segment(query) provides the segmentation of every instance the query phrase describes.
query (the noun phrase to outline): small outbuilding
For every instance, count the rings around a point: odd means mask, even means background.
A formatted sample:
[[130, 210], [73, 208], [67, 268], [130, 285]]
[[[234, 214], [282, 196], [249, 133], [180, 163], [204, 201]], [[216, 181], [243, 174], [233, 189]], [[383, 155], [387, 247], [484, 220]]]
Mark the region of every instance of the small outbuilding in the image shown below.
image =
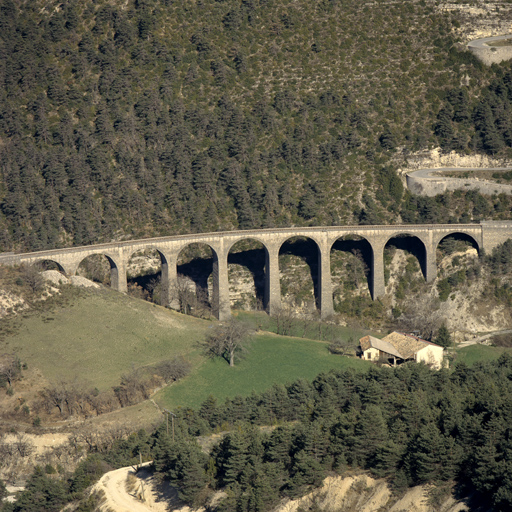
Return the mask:
[[427, 341], [413, 335], [397, 332], [393, 332], [381, 339], [368, 335], [360, 339], [361, 358], [366, 360], [383, 361], [395, 366], [404, 362], [409, 361], [424, 362], [436, 369], [442, 368], [444, 348], [436, 344]]

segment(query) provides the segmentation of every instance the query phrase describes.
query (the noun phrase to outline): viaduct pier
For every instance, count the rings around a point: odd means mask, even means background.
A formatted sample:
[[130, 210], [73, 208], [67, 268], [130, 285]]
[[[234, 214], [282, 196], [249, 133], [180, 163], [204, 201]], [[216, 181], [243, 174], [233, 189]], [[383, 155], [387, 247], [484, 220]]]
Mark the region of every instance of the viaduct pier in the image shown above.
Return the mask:
[[35, 264], [47, 261], [54, 262], [62, 272], [68, 275], [75, 275], [81, 262], [90, 255], [104, 255], [110, 264], [111, 272], [111, 287], [121, 292], [127, 292], [127, 265], [130, 258], [136, 252], [149, 249], [157, 251], [161, 259], [163, 303], [168, 304], [178, 281], [177, 265], [180, 252], [191, 244], [205, 244], [210, 247], [213, 255], [213, 295], [211, 304], [217, 319], [224, 320], [231, 316], [230, 307], [228, 269], [228, 254], [237, 242], [244, 240], [254, 240], [260, 243], [265, 253], [265, 284], [264, 305], [270, 316], [281, 307], [281, 294], [279, 264], [279, 252], [284, 243], [294, 237], [303, 237], [313, 241], [317, 248], [318, 268], [317, 305], [323, 319], [334, 313], [330, 263], [331, 249], [337, 241], [357, 238], [365, 241], [369, 250], [369, 288], [374, 300], [385, 295], [384, 264], [384, 247], [393, 239], [406, 237], [413, 238], [420, 249], [420, 262], [426, 282], [434, 280], [437, 274], [436, 250], [440, 242], [448, 236], [457, 236], [468, 240], [480, 251], [490, 252], [494, 247], [512, 237], [512, 221], [497, 222], [485, 221], [478, 224], [414, 225], [375, 225], [341, 226], [264, 229], [182, 235], [134, 240], [16, 254], [0, 254], [0, 264], [8, 265]]

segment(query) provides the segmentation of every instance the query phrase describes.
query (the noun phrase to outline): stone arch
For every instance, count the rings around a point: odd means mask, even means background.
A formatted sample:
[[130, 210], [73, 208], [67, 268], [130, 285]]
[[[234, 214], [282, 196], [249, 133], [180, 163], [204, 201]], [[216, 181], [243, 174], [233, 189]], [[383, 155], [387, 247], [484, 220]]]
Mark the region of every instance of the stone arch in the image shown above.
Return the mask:
[[207, 242], [189, 242], [180, 247], [177, 253], [177, 280], [175, 284], [176, 289], [172, 291], [174, 298], [179, 302], [179, 310], [184, 313], [193, 314], [200, 316], [208, 316], [213, 308], [214, 282], [213, 276], [215, 263], [218, 261], [218, 255], [214, 248]]
[[437, 266], [439, 267], [444, 259], [452, 255], [457, 252], [466, 252], [467, 249], [472, 248], [476, 250], [477, 254], [480, 254], [480, 247], [476, 239], [467, 233], [455, 231], [455, 232], [447, 234], [440, 238], [434, 246]]
[[[437, 238], [437, 239], [434, 243], [434, 248], [436, 251], [440, 249], [440, 246], [445, 240], [450, 239], [456, 243], [458, 242], [463, 244], [470, 245], [477, 250], [479, 255], [481, 251], [480, 245], [477, 240], [474, 236], [463, 231], [454, 230], [454, 231], [443, 235]], [[454, 249], [453, 248], [447, 249], [449, 250]]]
[[423, 275], [427, 280], [427, 274], [428, 244], [422, 238], [416, 234], [407, 232], [403, 232], [395, 233], [389, 237], [384, 245], [384, 251], [390, 245], [394, 245], [399, 249], [405, 250], [415, 256], [420, 266]]
[[30, 264], [39, 271], [52, 270], [56, 270], [64, 274], [69, 274], [66, 270], [59, 262], [54, 259], [48, 258], [42, 258], [44, 259], [39, 259]]
[[154, 246], [148, 246], [135, 250], [127, 257], [127, 273], [128, 289], [146, 299], [161, 305], [165, 305], [169, 302], [167, 281], [168, 283], [168, 261], [164, 253]]
[[[405, 298], [405, 293], [416, 280], [418, 274], [420, 280], [427, 280], [428, 274], [428, 262], [429, 260], [428, 247], [420, 237], [409, 233], [398, 233], [389, 237], [384, 247], [383, 255], [384, 259], [384, 278], [386, 294], [392, 294], [401, 299]], [[398, 250], [405, 251], [405, 260], [395, 260], [399, 266], [398, 270], [400, 274], [392, 274], [390, 266], [391, 262], [390, 257], [394, 258], [398, 256], [393, 249]], [[400, 278], [391, 280], [391, 277]]]
[[362, 295], [367, 295], [371, 299], [371, 289], [373, 265], [373, 248], [369, 240], [361, 235], [353, 234], [346, 234], [337, 238], [332, 244], [330, 250], [330, 272], [332, 281], [333, 295], [333, 300], [339, 299], [352, 289], [359, 289]]
[[121, 277], [119, 269], [120, 265], [112, 256], [101, 252], [89, 254], [81, 259], [77, 266], [76, 273], [93, 281], [98, 282], [107, 286], [110, 286], [114, 289], [119, 290], [120, 280]]
[[[232, 243], [227, 250], [228, 280], [230, 284], [230, 306], [247, 307], [251, 309], [261, 309], [266, 307], [265, 300], [266, 272], [265, 268], [268, 260], [268, 250], [265, 244], [255, 237], [240, 238]], [[239, 271], [242, 279], [247, 279], [247, 272], [251, 275], [252, 282], [247, 283], [249, 289], [246, 291], [237, 291], [233, 285], [233, 279], [229, 280], [230, 275], [233, 276], [236, 266], [245, 267], [246, 271]], [[238, 246], [239, 250], [235, 250]]]
[[[279, 248], [279, 268], [281, 276], [280, 282], [281, 294], [283, 298], [288, 294], [293, 295], [293, 301], [288, 301], [289, 305], [300, 306], [306, 309], [315, 311], [320, 309], [320, 284], [321, 278], [320, 273], [320, 244], [313, 236], [288, 236], [281, 244]], [[286, 272], [286, 267], [294, 269], [295, 279], [290, 280], [290, 272]], [[306, 264], [309, 271], [304, 272], [304, 270], [300, 264], [300, 259]]]
[[259, 237], [257, 234], [253, 235], [245, 235], [237, 237], [232, 239], [226, 244], [226, 255], [232, 250], [234, 246], [244, 241], [252, 241], [256, 242], [264, 247], [268, 253], [267, 243], [264, 239]]

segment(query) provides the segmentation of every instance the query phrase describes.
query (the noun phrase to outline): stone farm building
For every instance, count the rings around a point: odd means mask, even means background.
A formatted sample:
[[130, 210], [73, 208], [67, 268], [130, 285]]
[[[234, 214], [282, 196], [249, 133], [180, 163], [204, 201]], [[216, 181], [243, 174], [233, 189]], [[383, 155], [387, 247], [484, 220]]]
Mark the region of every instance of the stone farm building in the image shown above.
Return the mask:
[[402, 363], [408, 361], [424, 362], [437, 369], [442, 367], [444, 348], [440, 346], [412, 335], [397, 332], [393, 332], [381, 339], [368, 335], [360, 339], [361, 355], [362, 359], [387, 362], [394, 366]]

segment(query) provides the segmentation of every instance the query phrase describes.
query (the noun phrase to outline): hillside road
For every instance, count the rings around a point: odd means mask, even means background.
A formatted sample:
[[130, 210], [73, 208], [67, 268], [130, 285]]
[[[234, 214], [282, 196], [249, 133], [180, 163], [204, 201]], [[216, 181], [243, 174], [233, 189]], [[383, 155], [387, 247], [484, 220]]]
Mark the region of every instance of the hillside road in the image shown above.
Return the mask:
[[[151, 473], [147, 470], [141, 469], [136, 475], [132, 466], [129, 466], [106, 473], [97, 483], [94, 488], [95, 491], [102, 490], [105, 496], [105, 501], [100, 508], [101, 511], [107, 510], [115, 512], [167, 512], [169, 509], [169, 503], [160, 499], [152, 483]], [[135, 475], [139, 481], [133, 491], [128, 491], [126, 485], [127, 479], [130, 474]], [[144, 488], [145, 502], [142, 502], [140, 498], [141, 490], [141, 482], [144, 482]], [[145, 463], [144, 467], [151, 463]]]

